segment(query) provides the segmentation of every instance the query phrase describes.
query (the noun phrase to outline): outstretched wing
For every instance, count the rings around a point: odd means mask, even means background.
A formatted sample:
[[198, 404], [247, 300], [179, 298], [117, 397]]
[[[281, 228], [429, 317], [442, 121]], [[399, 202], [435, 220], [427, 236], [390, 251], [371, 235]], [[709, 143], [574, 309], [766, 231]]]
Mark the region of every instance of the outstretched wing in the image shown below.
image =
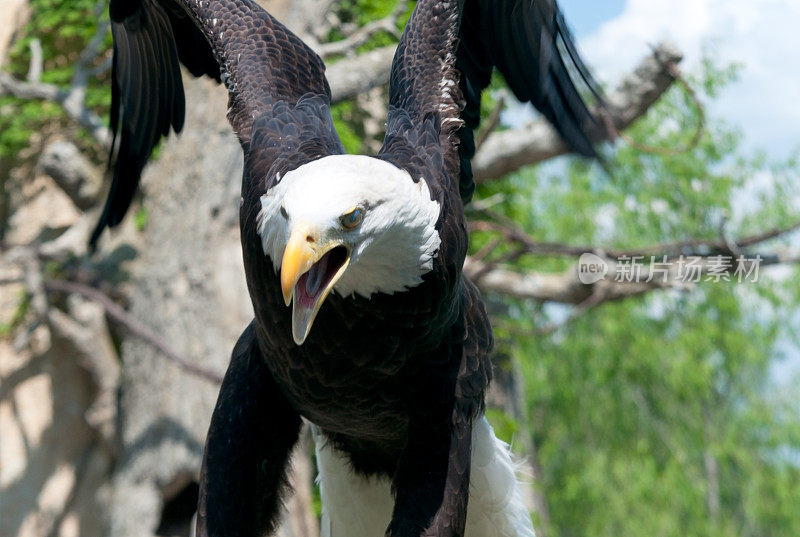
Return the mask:
[[240, 337], [233, 351], [230, 364], [222, 384], [209, 428], [201, 471], [196, 534], [200, 537], [259, 535], [271, 534], [278, 522], [282, 496], [288, 487], [286, 475], [293, 446], [297, 441], [301, 425], [300, 416], [284, 397], [268, 369], [258, 345], [255, 324], [251, 323]]
[[[599, 96], [596, 85], [580, 58], [555, 0], [420, 0], [404, 32], [393, 63], [390, 82], [390, 109], [386, 145], [400, 146], [399, 139], [410, 120], [418, 130], [425, 128], [431, 116], [439, 130], [442, 152], [450, 178], [459, 177], [459, 189], [463, 201], [469, 201], [474, 188], [470, 161], [475, 151], [473, 131], [479, 124], [480, 94], [489, 84], [494, 67], [498, 69], [517, 98], [533, 104], [553, 125], [565, 141], [577, 152], [586, 156], [596, 156], [588, 133], [597, 126], [570, 74], [570, 66], [594, 95]], [[392, 147], [386, 147], [382, 152], [391, 158]]]
[[[95, 243], [105, 227], [118, 225], [130, 205], [144, 167], [154, 148], [171, 129], [179, 132], [183, 125], [185, 107], [180, 66], [182, 62], [194, 76], [208, 75], [225, 82], [230, 98], [228, 118], [245, 151], [250, 149], [254, 120], [262, 124], [261, 143], [281, 146], [281, 135], [297, 133], [305, 140], [318, 139], [313, 151], [328, 154], [341, 151], [341, 145], [335, 133], [327, 106], [330, 94], [322, 60], [298, 38], [251, 0], [225, 0], [214, 2], [198, 2], [187, 0], [112, 0], [110, 6], [114, 44], [111, 125], [118, 142], [112, 161], [113, 178], [108, 200], [90, 242]], [[306, 104], [297, 118], [291, 111], [304, 96], [316, 105]], [[308, 121], [309, 114], [319, 114], [318, 121]], [[281, 120], [270, 122], [277, 113]], [[294, 154], [294, 161], [303, 160]]]

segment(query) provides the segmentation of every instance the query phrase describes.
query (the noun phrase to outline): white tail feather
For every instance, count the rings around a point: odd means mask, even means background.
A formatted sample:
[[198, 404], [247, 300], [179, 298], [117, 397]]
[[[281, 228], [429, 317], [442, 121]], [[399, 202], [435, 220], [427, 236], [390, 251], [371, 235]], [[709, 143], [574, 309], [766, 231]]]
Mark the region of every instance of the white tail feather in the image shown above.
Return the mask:
[[[525, 506], [516, 473], [517, 468], [505, 443], [496, 438], [486, 418], [480, 418], [473, 427], [470, 491], [465, 537], [535, 537], [530, 516]], [[322, 498], [322, 537], [382, 537], [391, 519], [393, 503], [389, 478], [364, 478], [353, 473], [345, 456], [329, 447], [318, 432], [314, 430], [319, 471], [318, 481]]]

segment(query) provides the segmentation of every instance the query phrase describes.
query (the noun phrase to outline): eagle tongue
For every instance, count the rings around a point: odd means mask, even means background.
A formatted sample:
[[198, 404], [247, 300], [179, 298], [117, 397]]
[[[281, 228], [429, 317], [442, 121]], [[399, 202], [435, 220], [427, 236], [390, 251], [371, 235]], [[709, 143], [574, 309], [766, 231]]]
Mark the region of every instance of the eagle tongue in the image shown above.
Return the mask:
[[302, 344], [307, 336], [317, 310], [316, 303], [325, 285], [329, 280], [328, 276], [329, 256], [325, 255], [316, 263], [298, 281], [293, 304], [292, 320], [293, 326], [293, 336], [297, 345]]
[[296, 300], [293, 304], [292, 321], [292, 331], [295, 342], [299, 345], [303, 343], [309, 332], [311, 327], [311, 323], [315, 314], [314, 308], [299, 304]]
[[349, 260], [348, 253], [342, 245], [334, 248], [325, 254], [304, 273], [296, 282], [293, 295], [292, 306], [292, 331], [295, 342], [300, 345], [305, 341], [317, 312], [333, 280]]
[[324, 280], [327, 273], [328, 257], [329, 256], [325, 255], [309, 269], [309, 273], [305, 283], [305, 290], [309, 297], [316, 298], [316, 297], [322, 286]]

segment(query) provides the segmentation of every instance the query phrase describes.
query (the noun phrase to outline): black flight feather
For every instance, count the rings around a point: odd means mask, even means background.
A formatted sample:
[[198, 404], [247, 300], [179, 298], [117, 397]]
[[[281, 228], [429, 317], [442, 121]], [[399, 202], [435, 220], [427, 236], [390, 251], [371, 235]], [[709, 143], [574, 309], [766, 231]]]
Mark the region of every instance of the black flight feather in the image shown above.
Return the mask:
[[[125, 2], [114, 0], [110, 4], [111, 25], [113, 41], [111, 127], [113, 135], [112, 162], [113, 178], [105, 206], [91, 237], [90, 244], [94, 245], [105, 227], [113, 227], [120, 223], [131, 203], [139, 182], [142, 171], [154, 148], [172, 128], [178, 133], [183, 126], [185, 109], [178, 51], [173, 33], [173, 19], [163, 7], [153, 0], [142, 0], [138, 2]], [[183, 26], [191, 22], [185, 16]], [[198, 33], [195, 28], [189, 35]]]
[[532, 103], [556, 129], [564, 140], [575, 152], [588, 157], [596, 156], [589, 133], [596, 128], [596, 123], [571, 75], [573, 70], [581, 82], [598, 101], [602, 101], [600, 90], [580, 57], [556, 0], [464, 0], [457, 55], [457, 64], [461, 77], [460, 87], [464, 98], [465, 106], [461, 116], [465, 121], [464, 128], [459, 134], [460, 186], [463, 201], [468, 202], [474, 189], [470, 161], [474, 154], [474, 145], [465, 142], [473, 137], [464, 130], [473, 130], [478, 126], [474, 119], [480, 111], [480, 92], [489, 86], [493, 67], [498, 69], [519, 101]]
[[[185, 101], [180, 68], [181, 63], [195, 76], [206, 75], [220, 82], [225, 71], [230, 97], [229, 120], [245, 150], [249, 149], [252, 124], [255, 117], [270, 117], [273, 107], [282, 102], [294, 107], [304, 95], [319, 95], [326, 102], [313, 108], [320, 115], [309, 121], [306, 113], [299, 113], [285, 123], [282, 128], [292, 128], [295, 122], [303, 121], [303, 136], [322, 139], [313, 155], [292, 155], [291, 161], [298, 164], [328, 154], [341, 152], [341, 145], [336, 135], [329, 132], [330, 115], [328, 107], [330, 93], [321, 59], [298, 38], [250, 0], [225, 0], [202, 4], [173, 0], [111, 0], [110, 7], [113, 46], [111, 127], [114, 139], [110, 164], [113, 176], [106, 204], [90, 240], [93, 247], [104, 229], [119, 224], [130, 206], [144, 167], [156, 145], [172, 130], [179, 133], [185, 120]], [[273, 130], [269, 135], [278, 141], [284, 133]], [[259, 169], [262, 164], [248, 163]]]

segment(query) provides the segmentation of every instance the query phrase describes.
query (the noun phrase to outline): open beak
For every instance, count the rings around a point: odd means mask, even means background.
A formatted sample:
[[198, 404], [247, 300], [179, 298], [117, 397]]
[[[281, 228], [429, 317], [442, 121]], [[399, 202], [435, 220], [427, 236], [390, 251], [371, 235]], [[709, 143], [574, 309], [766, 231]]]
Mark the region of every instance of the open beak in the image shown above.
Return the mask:
[[322, 304], [330, 291], [346, 269], [350, 260], [350, 252], [348, 247], [338, 241], [325, 239], [315, 230], [307, 226], [299, 226], [292, 231], [284, 252], [280, 273], [282, 292], [286, 305], [293, 304], [292, 317], [292, 329], [294, 341], [300, 346], [305, 340]]

